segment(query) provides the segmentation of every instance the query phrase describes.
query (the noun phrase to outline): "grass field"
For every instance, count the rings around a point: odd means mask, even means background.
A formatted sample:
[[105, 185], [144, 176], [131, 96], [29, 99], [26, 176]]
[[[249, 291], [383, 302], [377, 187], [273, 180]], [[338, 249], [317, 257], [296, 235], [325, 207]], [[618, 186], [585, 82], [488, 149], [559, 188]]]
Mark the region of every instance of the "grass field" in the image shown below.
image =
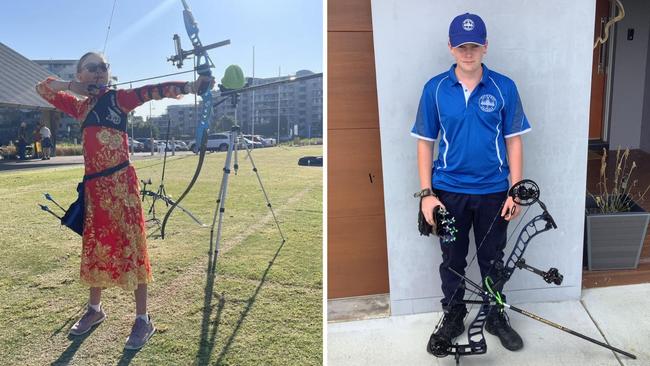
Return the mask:
[[[47, 203], [41, 193], [48, 192], [65, 206], [74, 200], [75, 188], [84, 171], [78, 167], [0, 173], [0, 226], [0, 363], [10, 365], [204, 365], [321, 365], [322, 358], [322, 168], [297, 166], [298, 157], [323, 154], [321, 146], [255, 150], [254, 159], [287, 241], [283, 244], [249, 161], [239, 152], [239, 174], [230, 176], [220, 253], [216, 263], [215, 276], [209, 268], [214, 262], [209, 253], [210, 228], [201, 228], [180, 210], [175, 210], [167, 227], [165, 240], [150, 237], [148, 245], [155, 280], [149, 287], [149, 311], [158, 331], [140, 352], [125, 351], [123, 347], [134, 319], [135, 306], [133, 293], [112, 287], [103, 292], [102, 302], [108, 318], [90, 333], [79, 337], [68, 336], [68, 329], [83, 313], [89, 291], [79, 283], [81, 237], [59, 225], [58, 220], [38, 208], [37, 203]], [[210, 226], [221, 179], [225, 153], [207, 154], [201, 177], [181, 204]], [[168, 194], [178, 197], [188, 184], [199, 159], [193, 156], [176, 156], [167, 162], [165, 185]], [[163, 161], [157, 158], [135, 162], [139, 179], [152, 178], [154, 191], [158, 188]], [[166, 211], [164, 204], [157, 203], [157, 216], [162, 217]]]

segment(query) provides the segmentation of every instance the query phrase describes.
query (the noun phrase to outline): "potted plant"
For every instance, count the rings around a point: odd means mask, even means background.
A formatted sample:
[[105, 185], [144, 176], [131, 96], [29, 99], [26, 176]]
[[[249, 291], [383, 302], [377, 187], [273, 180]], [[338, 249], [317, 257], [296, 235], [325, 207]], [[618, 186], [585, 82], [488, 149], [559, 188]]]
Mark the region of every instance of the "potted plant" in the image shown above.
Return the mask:
[[619, 147], [616, 156], [616, 160], [613, 170], [613, 182], [608, 178], [607, 163], [607, 152], [604, 148], [601, 161], [600, 178], [598, 185], [598, 193], [588, 192], [586, 204], [585, 236], [586, 258], [589, 270], [632, 269], [638, 266], [639, 259], [650, 217], [650, 213], [640, 207], [639, 203], [644, 201], [650, 185], [644, 189], [638, 186], [638, 181], [632, 178], [637, 165], [633, 160], [629, 165], [630, 150], [626, 149], [622, 154]]

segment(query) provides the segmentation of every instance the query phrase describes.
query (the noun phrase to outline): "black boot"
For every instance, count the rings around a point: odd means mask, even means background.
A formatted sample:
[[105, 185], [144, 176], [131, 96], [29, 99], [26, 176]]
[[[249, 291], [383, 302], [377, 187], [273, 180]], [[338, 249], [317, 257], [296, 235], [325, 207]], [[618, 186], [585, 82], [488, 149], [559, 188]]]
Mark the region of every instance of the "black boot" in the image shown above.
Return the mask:
[[496, 306], [492, 306], [486, 319], [485, 330], [489, 333], [498, 337], [502, 343], [503, 347], [511, 351], [515, 351], [523, 348], [523, 340], [514, 329], [511, 328], [508, 317], [504, 310], [500, 309]]
[[452, 339], [462, 334], [465, 330], [464, 323], [464, 319], [467, 313], [466, 305], [456, 305], [447, 312], [446, 311], [440, 325], [431, 336], [427, 345], [427, 351], [437, 357], [443, 357], [447, 355], [446, 350], [451, 344]]

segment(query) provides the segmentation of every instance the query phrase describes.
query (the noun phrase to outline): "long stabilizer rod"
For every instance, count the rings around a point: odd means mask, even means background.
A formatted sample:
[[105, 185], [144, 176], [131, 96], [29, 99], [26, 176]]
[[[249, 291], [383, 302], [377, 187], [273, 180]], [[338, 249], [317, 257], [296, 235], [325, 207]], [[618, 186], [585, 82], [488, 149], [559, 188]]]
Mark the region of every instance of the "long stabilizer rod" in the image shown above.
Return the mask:
[[[610, 350], [624, 355], [632, 359], [638, 358], [632, 354], [612, 346], [608, 344], [597, 340], [582, 334], [565, 327], [522, 309], [510, 305], [502, 301], [503, 306], [516, 312], [548, 325], [560, 330], [564, 331], [572, 335], [576, 336]], [[480, 292], [487, 295], [494, 300], [494, 294], [484, 290], [481, 286], [462, 275], [450, 267], [447, 268], [450, 271]]]
[[632, 354], [612, 346], [606, 343], [597, 340], [577, 332], [558, 324], [538, 316], [525, 310], [512, 306], [506, 303], [503, 303], [504, 307], [531, 318], [558, 329], [593, 343], [610, 350], [624, 355], [632, 359], [638, 358]]

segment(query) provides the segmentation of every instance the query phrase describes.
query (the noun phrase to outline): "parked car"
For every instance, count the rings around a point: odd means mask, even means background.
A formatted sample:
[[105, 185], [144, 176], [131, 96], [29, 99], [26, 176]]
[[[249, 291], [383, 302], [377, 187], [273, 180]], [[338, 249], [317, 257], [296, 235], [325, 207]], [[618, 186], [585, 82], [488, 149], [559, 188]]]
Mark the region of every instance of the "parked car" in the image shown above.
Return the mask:
[[267, 138], [261, 137], [262, 141], [262, 144], [263, 142], [264, 146], [269, 147], [276, 146], [277, 144], [277, 142], [275, 138]]
[[174, 146], [171, 141], [162, 140], [158, 140], [156, 141], [157, 145], [157, 149], [159, 150], [161, 149], [165, 149], [162, 151], [166, 151], [170, 152], [172, 151], [172, 147]]
[[[143, 143], [143, 151], [150, 151], [152, 150], [151, 145], [151, 139], [149, 138], [136, 138], [135, 140], [139, 142]], [[154, 139], [154, 150], [157, 150], [156, 142]]]
[[145, 147], [144, 143], [141, 142], [133, 139], [130, 136], [128, 139], [128, 145], [130, 150], [132, 147], [133, 146], [134, 151], [138, 152], [145, 151]]
[[245, 137], [242, 137], [240, 141], [241, 147], [243, 149], [244, 145], [250, 149], [256, 149], [264, 147], [262, 142], [252, 140]]
[[[269, 147], [277, 145], [275, 139], [271, 138], [264, 138], [263, 136], [259, 135], [242, 135], [242, 137], [243, 137], [254, 142], [257, 142], [261, 144], [261, 147]], [[255, 148], [259, 147], [256, 144]]]
[[154, 150], [157, 150], [156, 151], [163, 148], [167, 151], [170, 152], [173, 150], [178, 151], [187, 151], [188, 149], [187, 145], [184, 142], [180, 141], [176, 141], [172, 142], [171, 140], [167, 141], [168, 140], [154, 140], [154, 145], [155, 143]]
[[[229, 133], [218, 133], [216, 134], [212, 134], [208, 135], [208, 138], [206, 148], [209, 151], [225, 151], [228, 149], [230, 142], [230, 137]], [[189, 149], [195, 152], [197, 152], [199, 148], [195, 140], [192, 140], [189, 145]]]
[[189, 149], [188, 145], [185, 142], [181, 141], [175, 141], [176, 147], [176, 151], [188, 151]]

